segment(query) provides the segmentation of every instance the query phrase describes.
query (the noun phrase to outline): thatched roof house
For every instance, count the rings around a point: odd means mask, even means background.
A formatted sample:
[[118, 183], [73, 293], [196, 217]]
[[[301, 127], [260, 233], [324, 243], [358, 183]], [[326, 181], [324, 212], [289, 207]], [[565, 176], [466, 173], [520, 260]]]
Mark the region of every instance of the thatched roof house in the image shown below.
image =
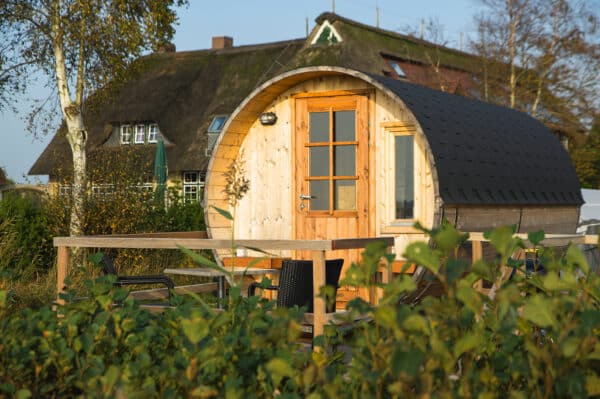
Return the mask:
[[[162, 138], [166, 145], [170, 180], [182, 180], [190, 198], [198, 199], [213, 146], [224, 123], [240, 102], [262, 83], [280, 74], [300, 67], [326, 65], [349, 68], [380, 76], [409, 81], [436, 89], [471, 97], [478, 97], [478, 85], [473, 78], [481, 64], [480, 60], [472, 55], [404, 35], [355, 22], [331, 13], [324, 13], [316, 19], [317, 24], [308, 38], [264, 44], [234, 47], [232, 38], [215, 38], [212, 49], [186, 52], [165, 51], [144, 57], [137, 64], [141, 72], [125, 84], [111, 100], [97, 108], [87, 107], [85, 113], [86, 126], [89, 139], [87, 149], [92, 165], [95, 158], [119, 152], [125, 148], [144, 160], [147, 173], [151, 178], [155, 143]], [[70, 176], [71, 155], [62, 127], [29, 171], [29, 175], [49, 175], [50, 182], [56, 182], [63, 176]]]

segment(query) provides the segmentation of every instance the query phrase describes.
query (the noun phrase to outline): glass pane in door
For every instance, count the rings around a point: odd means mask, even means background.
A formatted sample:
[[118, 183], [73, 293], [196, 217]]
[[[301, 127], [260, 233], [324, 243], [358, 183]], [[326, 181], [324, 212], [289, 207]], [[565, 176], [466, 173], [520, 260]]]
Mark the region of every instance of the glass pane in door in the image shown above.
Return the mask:
[[355, 122], [355, 113], [354, 109], [349, 111], [338, 111], [334, 112], [334, 141], [356, 141]]
[[336, 210], [356, 210], [356, 182], [353, 180], [338, 180], [334, 182], [335, 191], [334, 208]]
[[313, 197], [310, 201], [310, 210], [314, 211], [323, 210], [329, 210], [329, 181], [317, 180], [319, 181], [310, 181], [310, 195]]
[[309, 143], [325, 142], [329, 142], [329, 132], [330, 128], [329, 123], [329, 112], [311, 112], [309, 115]]

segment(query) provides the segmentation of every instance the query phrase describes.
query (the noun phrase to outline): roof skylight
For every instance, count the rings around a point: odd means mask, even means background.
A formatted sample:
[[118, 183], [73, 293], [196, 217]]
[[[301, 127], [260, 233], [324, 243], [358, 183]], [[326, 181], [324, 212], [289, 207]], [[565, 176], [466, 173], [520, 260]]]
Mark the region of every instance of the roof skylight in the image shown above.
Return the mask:
[[223, 128], [224, 125], [228, 118], [228, 115], [218, 115], [213, 118], [208, 128], [208, 133], [220, 133]]

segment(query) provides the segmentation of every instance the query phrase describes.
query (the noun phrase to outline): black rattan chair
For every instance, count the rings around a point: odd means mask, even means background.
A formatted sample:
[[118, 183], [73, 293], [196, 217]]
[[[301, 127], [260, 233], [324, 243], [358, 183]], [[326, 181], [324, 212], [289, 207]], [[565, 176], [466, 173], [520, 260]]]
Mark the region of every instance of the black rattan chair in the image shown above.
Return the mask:
[[173, 290], [175, 286], [174, 282], [168, 277], [164, 275], [144, 275], [126, 276], [118, 275], [112, 259], [107, 255], [103, 255], [100, 263], [104, 273], [108, 275], [110, 274], [115, 275], [117, 279], [113, 285], [121, 287], [125, 285], [136, 285], [159, 284], [165, 285], [167, 288], [169, 301], [171, 298], [171, 290]]
[[[313, 312], [313, 263], [309, 260], [286, 260], [282, 261], [282, 266], [279, 278], [279, 285], [275, 286], [261, 287], [264, 289], [277, 291], [277, 306], [282, 307], [303, 306], [307, 306], [307, 312]], [[336, 293], [343, 264], [343, 259], [326, 260], [325, 268], [326, 270], [326, 280], [324, 284], [335, 287], [334, 295], [327, 307], [327, 313], [335, 312]], [[251, 296], [255, 294], [255, 290], [259, 287], [260, 283], [251, 283], [248, 288], [248, 295]]]

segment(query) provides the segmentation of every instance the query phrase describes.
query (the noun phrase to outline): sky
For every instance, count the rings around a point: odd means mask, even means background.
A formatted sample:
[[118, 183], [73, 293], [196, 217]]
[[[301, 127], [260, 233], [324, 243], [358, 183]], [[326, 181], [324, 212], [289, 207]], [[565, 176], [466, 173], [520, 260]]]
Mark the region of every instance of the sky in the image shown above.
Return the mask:
[[[173, 41], [178, 51], [210, 48], [212, 36], [229, 36], [234, 38], [234, 46], [278, 41], [305, 37], [307, 20], [309, 32], [315, 27], [315, 20], [321, 13], [334, 11], [341, 16], [366, 24], [376, 26], [376, 9], [379, 9], [379, 27], [400, 33], [419, 32], [421, 21], [436, 20], [443, 29], [443, 41], [448, 47], [459, 48], [461, 43], [465, 49], [469, 38], [474, 35], [473, 16], [480, 11], [480, 0], [266, 0], [189, 0], [189, 5], [178, 10], [179, 21]], [[42, 176], [27, 176], [27, 172], [52, 138], [52, 134], [35, 137], [27, 130], [26, 117], [33, 101], [47, 97], [48, 90], [40, 85], [30, 88], [25, 95], [14, 97], [17, 113], [7, 110], [0, 114], [0, 167], [4, 168], [9, 178], [19, 183], [44, 183], [48, 180]], [[61, 114], [57, 104], [56, 113]]]

